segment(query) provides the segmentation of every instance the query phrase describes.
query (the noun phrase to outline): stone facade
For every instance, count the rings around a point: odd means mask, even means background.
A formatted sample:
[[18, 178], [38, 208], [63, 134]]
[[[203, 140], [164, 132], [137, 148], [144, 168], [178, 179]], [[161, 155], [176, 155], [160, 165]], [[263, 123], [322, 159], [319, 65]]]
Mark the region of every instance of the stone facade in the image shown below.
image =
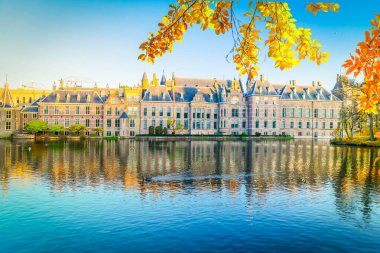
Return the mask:
[[244, 133], [251, 135], [279, 135], [284, 134], [291, 135], [297, 138], [330, 138], [333, 132], [339, 126], [339, 112], [343, 102], [330, 92], [323, 88], [319, 82], [311, 85], [297, 85], [294, 80], [287, 84], [272, 84], [262, 76], [257, 80], [249, 80], [244, 84], [239, 80], [230, 80], [179, 78], [174, 75], [168, 80], [164, 74], [160, 80], [154, 75], [151, 81], [144, 72], [140, 87], [119, 86], [119, 88], [100, 88], [96, 85], [92, 88], [65, 85], [61, 79], [58, 89], [54, 84], [53, 91], [27, 105], [16, 107], [13, 103], [7, 82], [4, 88], [1, 99], [3, 107], [0, 111], [3, 122], [10, 121], [12, 125], [2, 126], [0, 135], [8, 135], [24, 128], [27, 123], [35, 119], [45, 120], [49, 126], [56, 125], [61, 125], [67, 128], [74, 124], [82, 124], [88, 128], [88, 134], [94, 133], [97, 128], [103, 128], [105, 136], [119, 136], [125, 138], [133, 137], [138, 134], [148, 134], [150, 126], [160, 126], [178, 134], [209, 135], [219, 134], [230, 135], [240, 135]]

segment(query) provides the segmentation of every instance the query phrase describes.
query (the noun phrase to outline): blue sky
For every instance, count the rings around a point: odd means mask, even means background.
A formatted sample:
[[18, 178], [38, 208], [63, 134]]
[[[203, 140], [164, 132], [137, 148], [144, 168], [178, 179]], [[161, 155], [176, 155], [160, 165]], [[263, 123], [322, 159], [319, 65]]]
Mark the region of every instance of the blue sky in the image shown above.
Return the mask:
[[[168, 77], [175, 71], [175, 76], [230, 79], [238, 76], [233, 63], [228, 63], [225, 58], [232, 45], [231, 35], [217, 36], [211, 31], [201, 32], [197, 26], [186, 34], [183, 42], [175, 45], [173, 52], [159, 59], [154, 65], [138, 61], [137, 58], [140, 53], [138, 49], [139, 44], [146, 39], [148, 32], [155, 31], [162, 16], [167, 12], [170, 1], [74, 0], [0, 0], [0, 80], [5, 80], [6, 73], [12, 88], [23, 83], [35, 82], [41, 87], [50, 87], [55, 80], [72, 76], [83, 79], [96, 81], [104, 85], [116, 86], [120, 83], [133, 85], [139, 82], [144, 71], [151, 76], [155, 71], [160, 77], [164, 69]], [[261, 71], [270, 82], [283, 83], [295, 78], [298, 83], [309, 84], [314, 80], [322, 81], [326, 87], [332, 88], [337, 74], [343, 71], [341, 65], [364, 36], [364, 31], [370, 27], [370, 21], [376, 13], [380, 13], [380, 0], [347, 1], [336, 1], [342, 5], [339, 13], [320, 13], [316, 16], [305, 11], [307, 1], [291, 0], [289, 4], [299, 26], [310, 27], [313, 32], [313, 36], [323, 44], [323, 49], [331, 53], [329, 62], [320, 66], [305, 61], [298, 67], [290, 71], [281, 71], [273, 67], [273, 61], [265, 58], [266, 48], [263, 52], [260, 63]], [[236, 11], [239, 15], [243, 13], [248, 1], [241, 0]]]

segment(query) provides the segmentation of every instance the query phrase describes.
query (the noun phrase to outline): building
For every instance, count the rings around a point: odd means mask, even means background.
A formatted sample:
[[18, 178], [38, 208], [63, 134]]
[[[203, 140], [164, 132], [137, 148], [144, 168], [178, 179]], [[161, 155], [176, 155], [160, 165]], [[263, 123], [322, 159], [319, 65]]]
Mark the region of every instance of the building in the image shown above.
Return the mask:
[[39, 97], [31, 103], [20, 103], [17, 107], [13, 102], [8, 83], [4, 85], [1, 99], [3, 124], [0, 135], [9, 135], [24, 128], [27, 123], [35, 119], [45, 120], [49, 126], [60, 125], [68, 129], [71, 125], [78, 124], [86, 126], [88, 130], [87, 134], [99, 133], [99, 129], [104, 130], [104, 136], [119, 136], [125, 138], [133, 137], [138, 134], [148, 134], [150, 127], [160, 126], [168, 129], [169, 133], [199, 135], [240, 135], [246, 133], [250, 135], [290, 135], [296, 138], [330, 138], [335, 130], [339, 125], [339, 113], [343, 102], [331, 92], [322, 87], [321, 83], [315, 82], [310, 85], [298, 85], [294, 79], [287, 84], [272, 84], [262, 76], [256, 80], [248, 79], [245, 84], [239, 79], [228, 80], [185, 78], [177, 77], [173, 74], [168, 80], [163, 73], [160, 81], [155, 74], [150, 81], [144, 72], [140, 85], [136, 87], [120, 86], [116, 88], [98, 88], [96, 84], [92, 88], [69, 84], [60, 79], [59, 88], [54, 84], [53, 91], [43, 97]]

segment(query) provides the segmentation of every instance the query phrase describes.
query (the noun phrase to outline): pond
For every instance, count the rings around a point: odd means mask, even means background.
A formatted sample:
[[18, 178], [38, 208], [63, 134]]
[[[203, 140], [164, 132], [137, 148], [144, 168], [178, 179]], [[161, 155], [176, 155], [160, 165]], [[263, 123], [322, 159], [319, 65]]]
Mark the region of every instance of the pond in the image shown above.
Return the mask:
[[378, 252], [380, 245], [380, 165], [371, 166], [380, 153], [377, 149], [331, 146], [327, 141], [212, 141], [142, 142], [131, 140], [112, 141], [31, 142], [23, 141], [0, 141], [0, 252], [167, 252], [280, 252], [312, 252], [331, 251]]

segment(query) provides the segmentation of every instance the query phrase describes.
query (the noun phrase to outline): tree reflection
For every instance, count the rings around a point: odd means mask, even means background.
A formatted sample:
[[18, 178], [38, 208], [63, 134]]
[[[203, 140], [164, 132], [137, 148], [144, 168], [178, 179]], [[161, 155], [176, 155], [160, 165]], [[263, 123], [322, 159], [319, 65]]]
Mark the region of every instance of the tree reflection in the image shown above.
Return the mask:
[[268, 193], [275, 191], [285, 191], [296, 195], [299, 190], [314, 192], [329, 189], [333, 190], [337, 212], [345, 219], [355, 219], [354, 213], [360, 212], [364, 222], [369, 222], [375, 205], [379, 205], [378, 196], [380, 189], [378, 167], [370, 166], [378, 155], [376, 149], [343, 147], [330, 146], [328, 142], [315, 141], [257, 141], [235, 142], [213, 141], [141, 142], [133, 140], [111, 141], [94, 141], [63, 142], [54, 142], [0, 141], [0, 176], [3, 195], [8, 191], [10, 184], [15, 184], [21, 180], [43, 180], [48, 182], [52, 191], [59, 191], [81, 187], [88, 187], [94, 190], [98, 187], [117, 188], [138, 192], [143, 199], [150, 195], [156, 197], [161, 195], [194, 194], [207, 191], [234, 196], [243, 193], [247, 207], [253, 207], [254, 203], [266, 201]]

